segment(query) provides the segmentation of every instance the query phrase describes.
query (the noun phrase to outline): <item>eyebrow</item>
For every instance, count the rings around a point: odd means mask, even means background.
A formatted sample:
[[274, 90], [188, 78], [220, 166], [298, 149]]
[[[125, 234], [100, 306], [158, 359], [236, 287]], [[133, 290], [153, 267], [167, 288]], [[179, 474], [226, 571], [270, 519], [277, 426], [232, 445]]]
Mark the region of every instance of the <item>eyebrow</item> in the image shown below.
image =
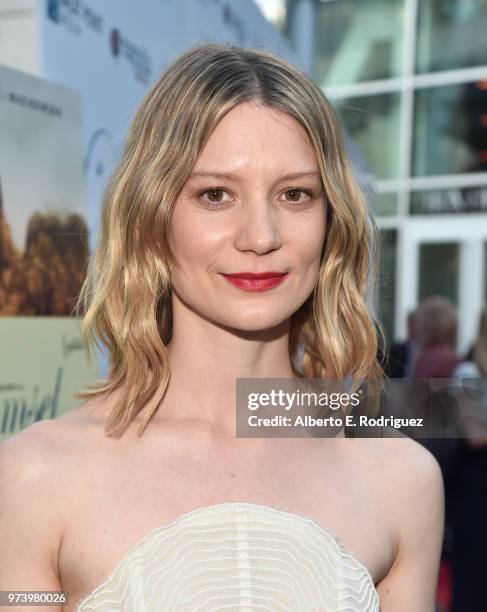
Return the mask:
[[[208, 171], [197, 171], [191, 173], [189, 177], [190, 178], [202, 177], [227, 179], [232, 180], [236, 182], [240, 182], [244, 179], [233, 173], [227, 173]], [[310, 178], [321, 178], [321, 173], [318, 171], [306, 171], [302, 172], [297, 172], [288, 174], [284, 176], [280, 177], [279, 181], [290, 180], [309, 177]]]

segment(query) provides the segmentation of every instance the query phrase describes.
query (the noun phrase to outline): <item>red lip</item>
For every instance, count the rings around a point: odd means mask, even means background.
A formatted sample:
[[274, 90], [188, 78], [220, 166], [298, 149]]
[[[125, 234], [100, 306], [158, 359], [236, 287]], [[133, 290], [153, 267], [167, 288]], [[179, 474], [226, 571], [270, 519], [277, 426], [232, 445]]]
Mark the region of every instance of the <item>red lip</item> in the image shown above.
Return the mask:
[[242, 273], [223, 274], [224, 277], [235, 286], [246, 291], [264, 291], [275, 287], [284, 281], [287, 276], [287, 273], [272, 272], [256, 273], [252, 273], [240, 272]]
[[247, 272], [242, 272], [225, 274], [225, 276], [229, 276], [234, 277], [245, 279], [259, 279], [279, 277], [285, 275], [286, 273], [270, 271], [268, 272], [257, 273]]

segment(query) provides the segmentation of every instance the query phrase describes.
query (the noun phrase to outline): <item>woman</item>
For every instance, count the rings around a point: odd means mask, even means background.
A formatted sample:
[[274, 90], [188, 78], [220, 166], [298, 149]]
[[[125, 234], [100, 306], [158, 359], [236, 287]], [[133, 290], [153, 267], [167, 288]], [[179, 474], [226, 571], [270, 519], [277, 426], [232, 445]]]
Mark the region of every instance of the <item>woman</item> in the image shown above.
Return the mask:
[[63, 589], [71, 595], [68, 610], [315, 610], [375, 612], [433, 611], [442, 532], [443, 506], [441, 473], [431, 455], [410, 439], [316, 438], [236, 438], [235, 400], [236, 378], [379, 378], [374, 321], [366, 305], [367, 279], [372, 274], [375, 228], [350, 169], [337, 120], [321, 91], [306, 75], [269, 52], [205, 43], [186, 52], [169, 67], [145, 98], [132, 124], [124, 154], [105, 195], [101, 238], [83, 294], [86, 311], [84, 322], [87, 339], [98, 337], [111, 356], [108, 379], [84, 396], [89, 401], [65, 416], [29, 427], [1, 447], [2, 538], [4, 543], [0, 588]]
[[417, 321], [417, 333], [419, 348], [417, 359], [413, 371], [413, 378], [449, 378], [455, 368], [461, 360], [455, 349], [457, 333], [457, 314], [455, 306], [446, 298], [442, 296], [432, 296], [423, 300], [418, 307], [416, 315]]
[[[419, 348], [413, 372], [414, 379], [449, 379], [460, 361], [456, 348], [458, 322], [456, 307], [444, 296], [435, 295], [424, 299], [419, 305], [416, 312], [417, 328], [417, 336]], [[421, 438], [421, 442], [436, 457], [442, 471], [445, 493], [445, 517], [444, 540], [441, 558], [438, 598], [440, 604], [439, 611], [448, 610], [451, 601], [452, 527], [452, 510], [455, 504], [460, 440], [454, 437]]]

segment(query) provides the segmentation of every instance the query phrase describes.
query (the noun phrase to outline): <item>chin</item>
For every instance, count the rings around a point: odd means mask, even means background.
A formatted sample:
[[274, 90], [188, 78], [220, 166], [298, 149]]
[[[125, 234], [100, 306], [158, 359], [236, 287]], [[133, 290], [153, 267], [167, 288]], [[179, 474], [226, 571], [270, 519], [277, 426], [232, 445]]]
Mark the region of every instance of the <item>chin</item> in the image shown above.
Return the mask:
[[275, 311], [269, 312], [268, 310], [265, 312], [257, 312], [253, 311], [248, 313], [242, 312], [238, 313], [233, 317], [227, 317], [221, 323], [227, 327], [242, 331], [255, 332], [267, 330], [278, 327], [283, 324], [292, 316], [292, 312], [286, 313], [288, 312], [276, 313]]

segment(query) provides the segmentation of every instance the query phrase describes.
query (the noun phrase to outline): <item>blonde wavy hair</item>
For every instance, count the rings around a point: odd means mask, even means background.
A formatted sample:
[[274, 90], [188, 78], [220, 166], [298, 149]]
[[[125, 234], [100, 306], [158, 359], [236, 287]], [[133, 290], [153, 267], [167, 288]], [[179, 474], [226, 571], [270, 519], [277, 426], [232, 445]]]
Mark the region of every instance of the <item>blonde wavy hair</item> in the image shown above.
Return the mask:
[[379, 338], [384, 343], [384, 331], [375, 316], [375, 277], [379, 253], [378, 232], [366, 199], [353, 174], [345, 149], [341, 126], [330, 104], [320, 89], [306, 74], [269, 51], [205, 42], [183, 53], [166, 69], [144, 98], [131, 124], [123, 153], [105, 191], [99, 242], [89, 264], [88, 273], [77, 304], [77, 313], [84, 317], [82, 330], [90, 361], [93, 344], [109, 352], [109, 374], [75, 396], [84, 399], [96, 398], [120, 390], [119, 399], [105, 423], [105, 435], [119, 438], [140, 412], [138, 435], [142, 433], [162, 400], [169, 381], [170, 369], [167, 346], [172, 336], [170, 267], [176, 262], [169, 247], [168, 236], [171, 212], [178, 196], [209, 137], [222, 117], [239, 103], [251, 101], [287, 113], [306, 129], [317, 155], [328, 206], [327, 232], [315, 291], [292, 317], [289, 350], [292, 363], [300, 348], [302, 356], [301, 370], [293, 365], [297, 378], [368, 379], [383, 380], [383, 371], [377, 359]]

